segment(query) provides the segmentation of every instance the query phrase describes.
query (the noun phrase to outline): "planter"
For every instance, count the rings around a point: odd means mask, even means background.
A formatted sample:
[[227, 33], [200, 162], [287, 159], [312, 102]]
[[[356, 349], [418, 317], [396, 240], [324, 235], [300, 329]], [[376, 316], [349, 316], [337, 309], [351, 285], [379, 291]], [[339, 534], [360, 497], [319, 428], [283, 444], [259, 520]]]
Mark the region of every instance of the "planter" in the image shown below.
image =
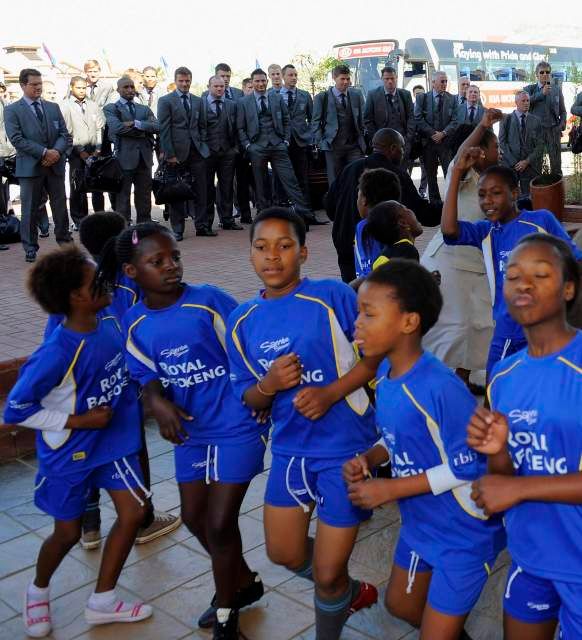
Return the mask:
[[560, 222], [562, 221], [564, 213], [565, 197], [565, 189], [563, 177], [555, 174], [543, 174], [533, 179], [530, 184], [530, 195], [534, 210], [542, 209], [546, 209], [552, 212]]

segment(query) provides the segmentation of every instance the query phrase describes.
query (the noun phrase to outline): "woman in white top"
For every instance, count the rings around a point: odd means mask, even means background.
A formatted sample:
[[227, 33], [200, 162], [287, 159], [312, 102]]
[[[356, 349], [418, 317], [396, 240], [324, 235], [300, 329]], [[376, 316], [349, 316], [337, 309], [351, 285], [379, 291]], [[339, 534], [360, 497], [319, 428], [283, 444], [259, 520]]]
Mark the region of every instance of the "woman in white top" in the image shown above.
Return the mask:
[[[441, 291], [444, 303], [438, 322], [424, 337], [423, 346], [450, 367], [468, 384], [470, 372], [485, 369], [493, 328], [491, 309], [491, 297], [482, 252], [472, 247], [454, 247], [445, 245], [440, 229], [434, 236], [422, 255], [421, 262], [429, 271], [439, 271], [441, 275]], [[466, 173], [461, 184], [458, 200], [459, 220], [474, 221], [485, 218], [479, 206], [477, 185], [480, 171], [499, 162], [499, 147], [497, 137], [491, 128], [497, 117], [497, 110], [486, 110], [482, 120], [464, 142], [455, 157], [465, 148], [479, 146], [482, 151], [482, 156], [476, 165]], [[449, 170], [445, 189], [448, 189], [451, 172]]]

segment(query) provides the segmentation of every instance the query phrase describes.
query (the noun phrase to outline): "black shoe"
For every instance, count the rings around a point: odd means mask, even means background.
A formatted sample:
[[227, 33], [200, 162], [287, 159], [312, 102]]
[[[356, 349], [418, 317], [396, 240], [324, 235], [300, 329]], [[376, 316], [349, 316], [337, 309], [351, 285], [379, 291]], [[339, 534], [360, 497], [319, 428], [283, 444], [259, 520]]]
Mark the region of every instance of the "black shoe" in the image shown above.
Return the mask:
[[217, 618], [214, 623], [213, 634], [213, 640], [238, 640], [239, 636], [238, 629], [238, 619], [239, 617], [238, 610], [233, 608], [234, 609], [230, 609], [228, 618], [225, 623], [220, 623]]
[[202, 229], [196, 230], [196, 236], [209, 237], [214, 237], [218, 236], [217, 232], [216, 232], [211, 229], [205, 228], [207, 229]]
[[25, 257], [25, 261], [29, 263], [34, 263], [36, 260], [36, 251], [32, 250], [28, 250], [30, 251], [26, 251]]
[[[238, 610], [239, 609], [249, 606], [259, 600], [264, 594], [264, 586], [258, 574], [253, 572], [254, 579], [251, 584], [237, 593], [235, 604]], [[212, 597], [211, 605], [202, 615], [198, 621], [199, 628], [211, 628], [214, 624], [216, 620], [216, 594]]]
[[57, 240], [57, 244], [62, 247], [62, 246], [66, 246], [65, 247], [73, 243], [74, 241], [72, 237], [70, 235], [68, 238]]
[[234, 221], [229, 223], [223, 224], [221, 225], [223, 230], [244, 230], [244, 227]]
[[50, 236], [49, 230], [45, 230], [47, 231], [40, 231], [39, 234], [40, 238], [46, 238]]
[[4, 251], [9, 250], [10, 247], [9, 246], [4, 244], [0, 244], [0, 251]]
[[312, 216], [305, 216], [304, 221], [310, 225], [315, 226], [321, 226], [329, 224], [329, 220], [321, 221], [314, 215]]
[[184, 237], [183, 238], [183, 233], [178, 233], [174, 232], [174, 240], [175, 238], [176, 242], [180, 242], [183, 241]]
[[252, 222], [252, 216], [250, 212], [242, 212], [240, 215], [240, 222], [244, 224], [251, 224]]

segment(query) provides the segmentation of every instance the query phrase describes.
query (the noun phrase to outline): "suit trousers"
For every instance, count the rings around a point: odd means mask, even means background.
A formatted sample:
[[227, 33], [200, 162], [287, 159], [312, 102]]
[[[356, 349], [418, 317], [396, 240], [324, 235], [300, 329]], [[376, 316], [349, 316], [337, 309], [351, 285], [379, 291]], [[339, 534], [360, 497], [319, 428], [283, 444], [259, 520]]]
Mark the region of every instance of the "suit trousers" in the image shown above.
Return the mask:
[[85, 192], [76, 190], [74, 185], [73, 176], [76, 170], [84, 170], [85, 163], [77, 152], [74, 150], [69, 158], [69, 183], [70, 187], [69, 196], [69, 209], [71, 218], [77, 226], [81, 220], [88, 215], [88, 206], [87, 195]]
[[552, 127], [542, 127], [545, 150], [548, 153], [550, 165], [550, 170], [552, 174], [562, 175], [561, 160], [561, 133], [560, 126], [556, 126]]
[[306, 202], [309, 209], [311, 209], [311, 202], [308, 177], [308, 148], [299, 146], [292, 138], [289, 147], [289, 155], [299, 186], [302, 191]]
[[0, 176], [0, 216], [6, 216], [8, 211], [9, 197], [9, 186], [8, 181], [4, 178]]
[[[215, 203], [221, 224], [232, 224], [234, 220], [233, 215], [233, 199], [234, 177], [236, 158], [236, 149], [230, 149], [229, 151], [213, 153], [205, 160], [207, 183], [207, 217], [211, 226], [214, 219], [214, 209]], [[215, 186], [215, 176], [217, 180], [217, 189]]]
[[69, 219], [66, 200], [65, 181], [64, 175], [58, 175], [49, 167], [41, 167], [41, 175], [32, 177], [19, 177], [21, 204], [21, 238], [24, 251], [38, 250], [38, 225], [41, 219], [41, 206], [43, 198], [43, 190], [45, 190], [49, 197], [54, 226], [55, 235], [57, 242], [70, 242], [69, 225]]
[[170, 223], [174, 232], [181, 235], [184, 231], [184, 222], [186, 217], [193, 217], [196, 230], [202, 230], [211, 229], [213, 219], [209, 217], [207, 207], [207, 178], [206, 171], [205, 160], [192, 146], [189, 158], [185, 160], [183, 164], [188, 167], [193, 178], [193, 185], [196, 192], [196, 200], [180, 203], [170, 204]]
[[248, 147], [247, 152], [250, 158], [255, 182], [257, 201], [257, 210], [261, 211], [269, 206], [269, 192], [266, 182], [268, 178], [268, 169], [267, 164], [270, 162], [280, 181], [286, 196], [291, 203], [299, 209], [300, 214], [308, 210], [307, 204], [297, 181], [289, 156], [287, 146], [283, 143], [276, 145], [260, 146], [256, 144], [252, 144]]
[[360, 148], [356, 143], [355, 145], [338, 146], [329, 151], [324, 151], [328, 181], [330, 186], [346, 165], [355, 160], [365, 157]]
[[523, 172], [517, 174], [519, 180], [520, 194], [523, 196], [529, 196], [530, 190], [530, 183], [532, 179], [539, 175], [538, 171], [537, 171], [529, 165]]
[[134, 203], [136, 211], [136, 223], [139, 224], [145, 222], [151, 221], [152, 170], [145, 163], [141, 157], [138, 167], [132, 170], [124, 170], [124, 177], [121, 190], [116, 196], [116, 202], [117, 212], [124, 216], [128, 223], [131, 223], [131, 191], [133, 185], [134, 191]]
[[254, 187], [254, 181], [252, 169], [249, 159], [245, 153], [241, 152], [235, 156], [235, 205], [241, 214], [241, 218], [248, 220], [251, 218], [251, 208], [250, 201], [255, 199], [253, 195]]
[[422, 158], [423, 158], [428, 185], [429, 195], [430, 202], [436, 202], [441, 201], [440, 191], [439, 190], [437, 176], [439, 161], [442, 167], [444, 176], [446, 176], [449, 165], [452, 159], [452, 151], [446, 142], [442, 142], [437, 144], [429, 140], [424, 149]]

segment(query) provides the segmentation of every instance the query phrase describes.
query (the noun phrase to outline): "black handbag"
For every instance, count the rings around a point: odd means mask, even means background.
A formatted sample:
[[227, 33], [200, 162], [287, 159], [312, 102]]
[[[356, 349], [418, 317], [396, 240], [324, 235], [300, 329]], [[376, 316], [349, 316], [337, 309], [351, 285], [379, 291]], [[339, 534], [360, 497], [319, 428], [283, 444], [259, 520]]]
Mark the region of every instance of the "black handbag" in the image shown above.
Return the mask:
[[156, 205], [171, 204], [175, 204], [196, 199], [196, 192], [193, 186], [193, 177], [188, 168], [181, 165], [176, 165], [172, 166], [165, 163], [161, 163], [154, 175], [152, 182], [152, 189], [154, 196]]
[[569, 145], [573, 154], [578, 154], [582, 153], [582, 125], [576, 125], [572, 127], [569, 136]]
[[9, 156], [0, 158], [0, 178], [6, 178], [9, 184], [18, 184], [18, 178], [15, 177], [16, 163], [16, 156]]
[[73, 174], [73, 184], [76, 190], [82, 192], [98, 192], [119, 193], [122, 187], [124, 174], [118, 161], [114, 156], [106, 156], [102, 157], [91, 157], [84, 167], [76, 170]]
[[21, 241], [20, 230], [20, 221], [16, 216], [9, 214], [5, 215], [0, 215], [0, 244], [6, 244], [17, 243]]

